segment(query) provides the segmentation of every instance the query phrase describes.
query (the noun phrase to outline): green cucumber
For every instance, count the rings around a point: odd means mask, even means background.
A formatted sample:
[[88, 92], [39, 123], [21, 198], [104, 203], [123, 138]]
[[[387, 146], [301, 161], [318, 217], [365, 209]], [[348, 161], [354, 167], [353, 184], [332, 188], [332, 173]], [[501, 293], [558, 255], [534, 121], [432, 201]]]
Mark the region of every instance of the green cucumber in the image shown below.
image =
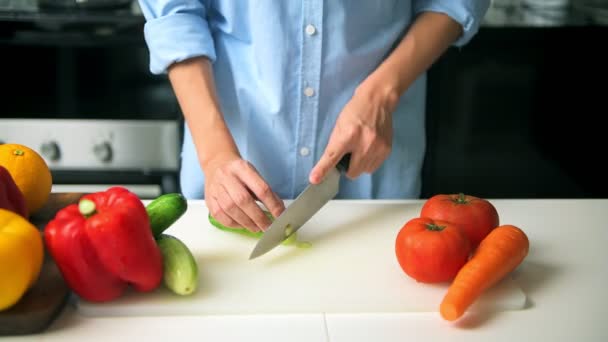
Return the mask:
[[[254, 232], [244, 228], [237, 228], [229, 227], [225, 226], [218, 221], [209, 214], [208, 217], [209, 220], [212, 225], [221, 230], [238, 234], [244, 235], [250, 237], [256, 238], [260, 238], [263, 234], [263, 232], [262, 231]], [[272, 216], [268, 216], [270, 217], [272, 221]], [[267, 216], [269, 215], [267, 212]]]
[[184, 196], [179, 193], [170, 193], [166, 194], [163, 194], [152, 201], [145, 207], [150, 220], [150, 224], [154, 237], [157, 238], [168, 228], [180, 218], [187, 211], [187, 201]]
[[163, 257], [163, 268], [164, 266], [163, 282], [166, 287], [173, 292], [179, 295], [189, 295], [195, 292], [198, 286], [198, 266], [196, 261], [188, 247], [179, 239], [171, 235], [165, 234], [161, 234], [156, 240]]
[[[253, 232], [245, 228], [240, 227], [238, 228], [228, 227], [222, 224], [214, 218], [209, 213], [208, 218], [211, 224], [215, 227], [221, 230], [259, 239], [263, 236], [264, 232], [261, 231], [257, 232]], [[297, 240], [297, 232], [292, 233], [289, 237], [282, 242], [283, 245], [294, 245], [298, 248], [308, 248], [312, 246], [310, 242], [300, 241]], [[273, 222], [274, 218], [270, 212], [264, 210], [264, 212], [267, 216]], [[289, 231], [289, 228], [285, 231]]]

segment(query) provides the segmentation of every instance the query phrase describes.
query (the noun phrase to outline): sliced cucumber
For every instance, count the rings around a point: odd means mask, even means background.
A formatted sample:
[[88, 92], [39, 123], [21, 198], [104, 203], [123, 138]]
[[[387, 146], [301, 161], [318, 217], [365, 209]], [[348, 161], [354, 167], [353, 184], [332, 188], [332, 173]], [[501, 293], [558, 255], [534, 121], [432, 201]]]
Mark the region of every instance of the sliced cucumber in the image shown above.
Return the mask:
[[217, 228], [224, 231], [230, 232], [247, 236], [255, 238], [260, 238], [263, 234], [264, 233], [260, 231], [258, 232], [253, 232], [247, 229], [243, 228], [237, 228], [229, 227], [225, 226], [218, 221], [209, 214], [208, 218], [211, 224]]
[[[253, 232], [245, 228], [240, 227], [238, 228], [229, 227], [225, 226], [218, 221], [209, 214], [208, 218], [211, 224], [215, 227], [221, 230], [234, 233], [243, 235], [254, 238], [261, 238], [265, 232]], [[281, 243], [284, 245], [293, 245], [299, 248], [309, 248], [313, 245], [310, 242], [300, 241], [297, 240], [297, 232], [291, 233], [289, 226], [286, 230], [288, 237]], [[271, 213], [265, 210], [264, 211], [271, 221], [275, 220]]]

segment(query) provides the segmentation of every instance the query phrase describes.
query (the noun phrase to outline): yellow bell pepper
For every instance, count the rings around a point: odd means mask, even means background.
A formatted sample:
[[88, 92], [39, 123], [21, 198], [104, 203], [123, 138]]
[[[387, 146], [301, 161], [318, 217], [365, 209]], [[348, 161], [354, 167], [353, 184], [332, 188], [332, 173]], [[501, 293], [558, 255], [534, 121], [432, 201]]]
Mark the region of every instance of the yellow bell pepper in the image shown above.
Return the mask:
[[0, 311], [10, 308], [18, 302], [23, 296], [36, 282], [38, 278], [42, 267], [44, 256], [44, 247], [42, 237], [40, 231], [26, 219], [15, 213], [5, 209], [0, 209]]

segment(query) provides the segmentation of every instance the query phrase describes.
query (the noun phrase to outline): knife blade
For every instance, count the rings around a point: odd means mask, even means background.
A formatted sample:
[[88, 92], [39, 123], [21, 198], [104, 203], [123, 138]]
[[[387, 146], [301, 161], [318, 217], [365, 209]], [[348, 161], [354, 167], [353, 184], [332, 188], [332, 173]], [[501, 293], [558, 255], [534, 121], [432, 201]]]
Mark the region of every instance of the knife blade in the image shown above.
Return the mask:
[[330, 170], [323, 180], [318, 184], [309, 184], [302, 193], [298, 195], [294, 201], [285, 209], [283, 213], [276, 218], [262, 236], [254, 248], [249, 258], [250, 260], [262, 255], [273, 249], [298, 230], [328, 202], [335, 197], [338, 192], [341, 175], [347, 172], [350, 160], [350, 153], [345, 155], [336, 166]]

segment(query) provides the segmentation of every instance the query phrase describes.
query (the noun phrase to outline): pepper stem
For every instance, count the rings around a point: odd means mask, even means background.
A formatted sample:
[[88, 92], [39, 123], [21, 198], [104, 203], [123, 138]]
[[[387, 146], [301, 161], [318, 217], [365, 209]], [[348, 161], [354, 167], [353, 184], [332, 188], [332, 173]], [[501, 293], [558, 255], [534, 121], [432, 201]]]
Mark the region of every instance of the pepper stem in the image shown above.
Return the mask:
[[445, 226], [438, 225], [433, 223], [427, 223], [426, 226], [427, 229], [431, 231], [441, 231], [446, 228], [445, 227]]
[[83, 216], [88, 217], [92, 216], [96, 211], [96, 207], [94, 202], [88, 199], [84, 199], [80, 201], [79, 200], [79, 205], [78, 207], [80, 212]]
[[22, 156], [26, 153], [23, 150], [19, 149], [15, 149], [13, 152], [14, 155], [18, 156]]

